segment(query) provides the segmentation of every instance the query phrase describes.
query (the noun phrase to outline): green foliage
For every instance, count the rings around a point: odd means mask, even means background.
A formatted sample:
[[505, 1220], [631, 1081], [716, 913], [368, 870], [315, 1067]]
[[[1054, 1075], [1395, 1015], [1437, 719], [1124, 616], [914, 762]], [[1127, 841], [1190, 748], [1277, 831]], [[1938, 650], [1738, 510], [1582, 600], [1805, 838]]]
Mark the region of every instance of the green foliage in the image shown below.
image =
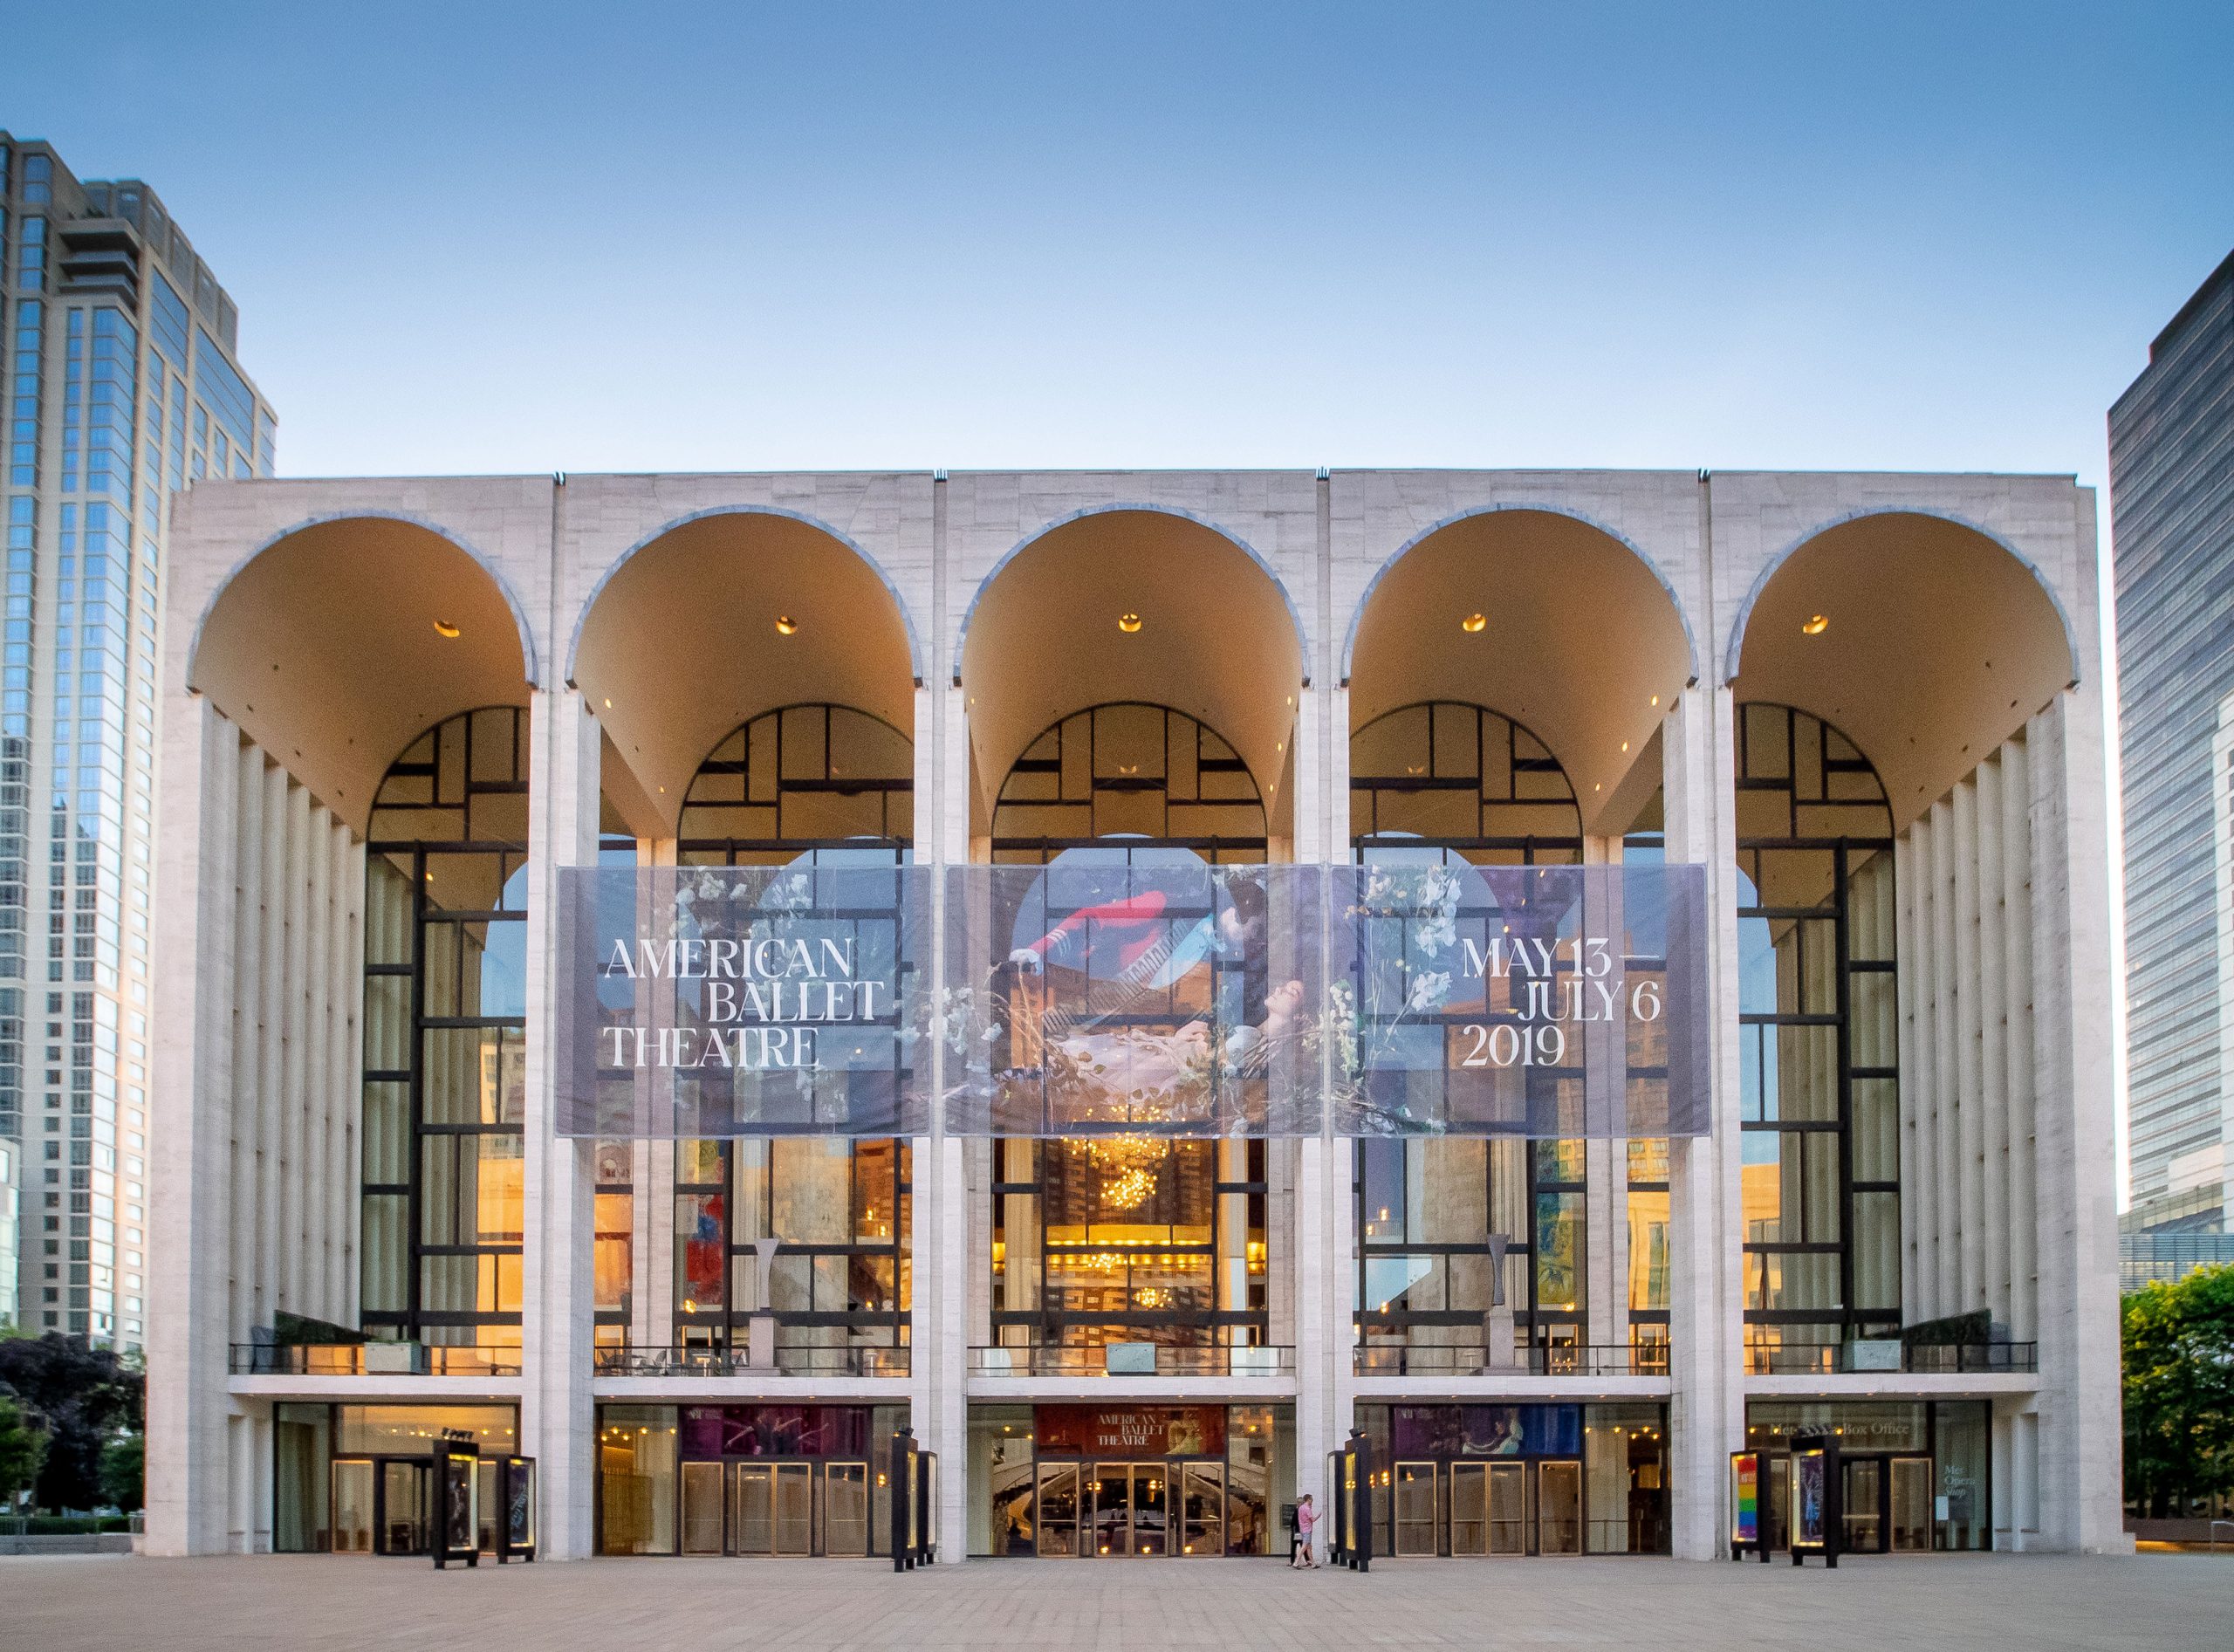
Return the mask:
[[144, 1376], [111, 1349], [91, 1347], [84, 1338], [50, 1333], [38, 1338], [0, 1341], [0, 1388], [9, 1389], [45, 1429], [49, 1444], [34, 1487], [38, 1505], [48, 1509], [91, 1509], [104, 1501], [100, 1474], [103, 1450], [118, 1433], [141, 1427]]
[[0, 1505], [11, 1502], [17, 1493], [35, 1484], [47, 1450], [47, 1436], [16, 1400], [0, 1395]]
[[144, 1436], [135, 1430], [113, 1438], [102, 1450], [99, 1472], [101, 1488], [107, 1501], [126, 1514], [140, 1510], [144, 1505]]
[[2154, 1284], [2124, 1299], [2122, 1312], [2126, 1491], [2145, 1515], [2177, 1514], [2187, 1498], [2234, 1490], [2234, 1263], [2196, 1271], [2177, 1282]]

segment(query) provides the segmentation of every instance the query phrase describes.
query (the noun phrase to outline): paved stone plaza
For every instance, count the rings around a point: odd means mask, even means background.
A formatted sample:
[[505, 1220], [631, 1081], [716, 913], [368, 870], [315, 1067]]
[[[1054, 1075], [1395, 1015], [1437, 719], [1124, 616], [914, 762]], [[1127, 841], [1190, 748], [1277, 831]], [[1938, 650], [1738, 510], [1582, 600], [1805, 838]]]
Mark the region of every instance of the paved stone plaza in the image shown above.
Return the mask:
[[1849, 1560], [1837, 1571], [1625, 1559], [1381, 1564], [1368, 1578], [1328, 1572], [1298, 1576], [1264, 1562], [970, 1563], [898, 1578], [879, 1562], [610, 1561], [444, 1572], [403, 1561], [318, 1558], [161, 1559], [86, 1558], [0, 1559], [0, 1644], [51, 1651], [146, 1644], [171, 1652], [470, 1644], [531, 1649], [934, 1649], [1463, 1648], [1790, 1649], [2083, 1648], [2094, 1652], [2234, 1648], [2234, 1556], [2169, 1555], [2127, 1559], [2014, 1557]]

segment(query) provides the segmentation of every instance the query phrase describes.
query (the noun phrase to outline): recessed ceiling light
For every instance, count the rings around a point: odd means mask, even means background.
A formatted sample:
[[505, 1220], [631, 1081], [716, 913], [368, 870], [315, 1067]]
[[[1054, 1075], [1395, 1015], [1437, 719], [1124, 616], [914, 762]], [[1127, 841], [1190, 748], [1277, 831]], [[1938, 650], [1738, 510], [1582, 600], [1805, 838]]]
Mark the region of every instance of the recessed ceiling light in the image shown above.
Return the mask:
[[795, 634], [798, 628], [798, 620], [787, 614], [780, 614], [776, 617], [774, 623], [778, 634], [788, 636]]
[[1804, 621], [1801, 627], [1803, 634], [1810, 636], [1819, 635], [1826, 630], [1829, 623], [1828, 617], [1821, 614], [1814, 614]]
[[1650, 706], [1656, 708], [1660, 703], [1660, 696], [1655, 693], [1650, 696], [1649, 703]]
[[438, 634], [447, 639], [455, 639], [461, 635], [461, 627], [453, 622], [438, 618], [433, 620], [433, 627]]
[[613, 703], [612, 699], [608, 696], [603, 699], [603, 708], [608, 709], [612, 709]]
[[1623, 741], [1621, 744], [1621, 751], [1626, 754], [1628, 751], [1630, 743], [1627, 741]]
[[1463, 618], [1460, 622], [1462, 630], [1470, 634], [1480, 634], [1486, 627], [1486, 616], [1479, 612], [1474, 612]]
[[1142, 627], [1142, 620], [1137, 613], [1127, 612], [1118, 617], [1117, 625], [1120, 632], [1130, 634], [1138, 633]]

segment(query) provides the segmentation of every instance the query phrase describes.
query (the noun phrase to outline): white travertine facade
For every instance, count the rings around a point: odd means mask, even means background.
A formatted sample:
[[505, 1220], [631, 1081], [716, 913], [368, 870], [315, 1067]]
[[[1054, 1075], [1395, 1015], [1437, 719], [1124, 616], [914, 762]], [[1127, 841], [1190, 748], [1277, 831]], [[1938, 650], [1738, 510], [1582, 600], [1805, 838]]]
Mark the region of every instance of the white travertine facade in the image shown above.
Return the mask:
[[[1278, 1405], [1304, 1490], [1367, 1404], [1628, 1401], [1666, 1408], [1665, 1546], [1702, 1559], [1727, 1545], [1727, 1454], [1746, 1443], [1749, 1403], [1980, 1402], [1990, 1422], [1992, 1546], [2101, 1551], [2121, 1547], [2105, 778], [2093, 495], [2062, 476], [1303, 470], [506, 477], [198, 484], [175, 506], [164, 661], [148, 1499], [151, 1553], [273, 1547], [276, 1404], [517, 1404], [521, 1450], [538, 1459], [543, 1554], [586, 1556], [598, 1544], [598, 1406], [770, 1401], [901, 1404], [943, 1464], [940, 1528], [951, 1554], [972, 1529], [970, 1408], [1075, 1400]], [[907, 1374], [595, 1374], [593, 1145], [553, 1136], [548, 1111], [554, 868], [594, 861], [601, 833], [632, 835], [641, 861], [672, 864], [682, 792], [713, 743], [763, 711], [809, 701], [862, 708], [913, 737], [915, 858], [985, 860], [1001, 778], [1040, 730], [1093, 705], [1141, 700], [1182, 710], [1225, 737], [1259, 787], [1270, 859], [1341, 861], [1352, 853], [1351, 735], [1391, 709], [1429, 699], [1483, 705], [1537, 732], [1572, 785], [1585, 860], [1611, 860], [1656, 795], [1668, 859], [1703, 863], [1713, 910], [1716, 1133], [1671, 1150], [1664, 1364], [1401, 1376], [1361, 1370], [1354, 1355], [1357, 1143], [1329, 1137], [1267, 1144], [1264, 1341], [1292, 1356], [1204, 1376], [1028, 1375], [990, 1364], [993, 1144], [941, 1137], [915, 1141]], [[517, 1356], [464, 1374], [284, 1372], [234, 1354], [278, 1313], [357, 1325], [366, 830], [375, 786], [408, 744], [443, 718], [491, 704], [528, 712], [525, 1114]], [[1792, 706], [1841, 731], [1875, 767], [1895, 844], [1900, 1322], [1984, 1312], [2016, 1355], [1961, 1369], [1791, 1369], [1753, 1324], [1741, 1053], [1739, 707]], [[633, 1148], [628, 1342], [672, 1340], [675, 1163], [662, 1143]], [[1585, 1343], [1619, 1348], [1635, 1338], [1620, 1143], [1589, 1143]], [[1109, 624], [1120, 607], [1146, 617], [1137, 638]]]

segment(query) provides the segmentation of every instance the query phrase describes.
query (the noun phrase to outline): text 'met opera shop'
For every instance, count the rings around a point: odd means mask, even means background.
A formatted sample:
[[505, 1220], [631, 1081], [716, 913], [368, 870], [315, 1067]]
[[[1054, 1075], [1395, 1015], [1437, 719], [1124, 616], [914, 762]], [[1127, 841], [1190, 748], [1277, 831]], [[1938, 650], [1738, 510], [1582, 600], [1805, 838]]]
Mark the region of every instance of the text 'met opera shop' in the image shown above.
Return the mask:
[[539, 1556], [889, 1554], [899, 1496], [942, 1559], [1285, 1554], [1283, 1510], [1361, 1441], [1375, 1553], [1404, 1557], [1727, 1553], [1741, 1504], [1776, 1541], [1799, 1438], [1835, 1437], [1844, 1542], [1859, 1552], [2112, 1548], [2121, 1542], [2106, 799], [2094, 496], [2065, 476], [1345, 471], [588, 476], [199, 483], [175, 505], [165, 649], [148, 1546], [157, 1553], [531, 1548]]

